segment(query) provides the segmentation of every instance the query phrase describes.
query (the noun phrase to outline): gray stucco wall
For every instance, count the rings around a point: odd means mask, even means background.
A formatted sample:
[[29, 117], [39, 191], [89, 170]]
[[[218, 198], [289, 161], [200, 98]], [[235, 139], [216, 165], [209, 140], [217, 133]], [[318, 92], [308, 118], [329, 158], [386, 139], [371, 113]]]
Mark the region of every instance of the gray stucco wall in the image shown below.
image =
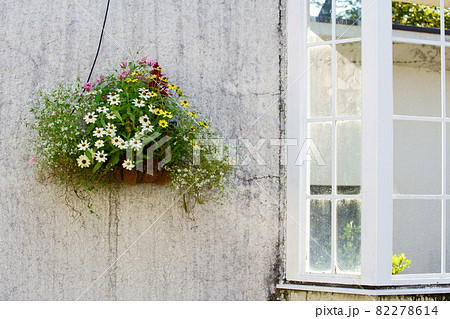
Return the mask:
[[[66, 206], [60, 189], [53, 185], [36, 182], [36, 171], [27, 161], [32, 155], [25, 144], [30, 132], [17, 121], [39, 83], [87, 77], [97, 45], [102, 22], [106, 1], [69, 0], [63, 1], [31, 0], [26, 2], [0, 1], [0, 71], [0, 175], [0, 300], [186, 300], [265, 300], [273, 293], [277, 277], [279, 241], [283, 231], [279, 203], [283, 202], [280, 181], [279, 150], [266, 141], [260, 152], [267, 164], [259, 167], [253, 160], [248, 166], [237, 167], [237, 189], [227, 205], [217, 207], [213, 205], [197, 206], [194, 219], [187, 218], [177, 203], [173, 207], [170, 189], [153, 185], [128, 186], [110, 194], [106, 193], [94, 196], [100, 218], [86, 214], [81, 219]], [[278, 0], [229, 0], [225, 1], [165, 0], [144, 1], [112, 0], [103, 44], [94, 73], [95, 78], [108, 66], [107, 60], [115, 62], [126, 56], [126, 51], [140, 48], [142, 53], [159, 61], [171, 80], [183, 88], [189, 100], [215, 122], [225, 136], [249, 138], [254, 145], [259, 138], [279, 138], [282, 133], [280, 121], [280, 58], [283, 38], [280, 26], [280, 4]], [[73, 199], [78, 208], [83, 208], [83, 202]]]

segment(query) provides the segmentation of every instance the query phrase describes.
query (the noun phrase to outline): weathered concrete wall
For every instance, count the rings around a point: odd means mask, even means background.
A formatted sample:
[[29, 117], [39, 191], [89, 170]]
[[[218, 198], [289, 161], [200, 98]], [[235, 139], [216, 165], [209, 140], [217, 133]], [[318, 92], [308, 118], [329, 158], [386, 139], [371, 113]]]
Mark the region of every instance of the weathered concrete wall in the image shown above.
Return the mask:
[[[56, 185], [37, 183], [35, 171], [27, 161], [32, 155], [25, 144], [30, 132], [16, 120], [39, 83], [87, 77], [96, 49], [106, 1], [69, 0], [65, 1], [30, 0], [25, 2], [5, 1], [0, 2], [0, 69], [2, 75], [0, 79], [0, 192], [0, 300], [205, 300], [265, 300], [275, 289], [279, 234], [282, 229], [279, 218], [280, 188], [279, 150], [266, 142], [260, 152], [267, 163], [259, 167], [253, 160], [249, 166], [238, 167], [237, 191], [226, 206], [220, 207], [209, 205], [197, 208], [194, 220], [185, 217], [177, 202], [172, 206], [172, 196], [169, 189], [152, 185], [125, 187], [111, 194], [97, 194], [95, 201], [100, 217], [85, 215], [82, 219], [68, 209]], [[229, 0], [225, 1], [165, 0], [144, 1], [112, 0], [103, 44], [94, 74], [98, 76], [108, 65], [107, 59], [116, 62], [138, 47], [143, 53], [160, 62], [170, 79], [182, 87], [192, 103], [213, 120], [226, 136], [250, 138], [255, 145], [258, 138], [277, 138], [281, 135], [279, 94], [280, 90], [280, 15], [278, 0]], [[83, 202], [74, 200], [77, 206], [83, 209]]]

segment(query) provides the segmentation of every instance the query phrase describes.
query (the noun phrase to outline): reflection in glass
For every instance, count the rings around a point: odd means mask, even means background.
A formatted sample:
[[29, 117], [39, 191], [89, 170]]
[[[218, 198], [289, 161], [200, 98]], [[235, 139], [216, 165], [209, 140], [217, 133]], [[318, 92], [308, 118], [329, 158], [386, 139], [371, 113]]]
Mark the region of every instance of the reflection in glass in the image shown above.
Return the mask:
[[[407, 3], [399, 1], [392, 1], [392, 19], [394, 25], [402, 25], [411, 26], [435, 29], [433, 30], [428, 30], [428, 32], [434, 32], [439, 33], [440, 23], [440, 10], [438, 6], [432, 6], [419, 4]], [[437, 0], [434, 2], [439, 3], [439, 0]], [[416, 1], [420, 3], [420, 0]]]
[[337, 247], [337, 254], [338, 272], [355, 273], [360, 273], [361, 267], [361, 203], [359, 199], [355, 199], [347, 200], [337, 200], [337, 240], [338, 238]]
[[362, 77], [361, 54], [361, 42], [350, 42], [336, 45], [337, 53], [337, 88], [336, 97], [337, 101], [336, 110], [338, 116], [356, 116], [361, 114], [362, 92]]
[[361, 130], [361, 120], [347, 120], [345, 121], [337, 121], [336, 129], [337, 135], [337, 194], [359, 194], [361, 187], [361, 163], [362, 159]]
[[449, 273], [450, 273], [450, 200], [447, 200], [446, 209], [446, 238], [446, 253], [445, 251], [446, 259], [446, 272]]
[[441, 194], [441, 168], [442, 154], [441, 143], [442, 139], [441, 128], [441, 123], [435, 122], [400, 120], [394, 120], [394, 194]]
[[309, 42], [313, 42], [326, 41], [331, 40], [331, 27], [332, 29], [331, 20], [331, 15], [332, 9], [330, 0], [309, 0], [308, 39]]
[[397, 42], [393, 42], [393, 74], [394, 86], [393, 90], [394, 96], [394, 115], [426, 116], [437, 117], [441, 117], [441, 50], [439, 46], [420, 44], [416, 44]]
[[307, 90], [308, 98], [308, 117], [322, 117], [331, 116], [332, 102], [332, 77], [331, 46], [320, 46], [318, 47], [314, 47], [308, 48], [308, 86]]
[[310, 200], [310, 227], [309, 234], [310, 232], [309, 262], [309, 270], [312, 272], [331, 272], [331, 210], [331, 200]]
[[336, 0], [336, 38], [346, 38], [361, 37], [361, 0]]
[[440, 273], [441, 269], [441, 200], [422, 200], [412, 199], [410, 200], [394, 200], [393, 237], [393, 253], [398, 255], [404, 253], [407, 258], [411, 260], [410, 266], [400, 274]]
[[309, 173], [310, 171], [309, 181], [310, 195], [331, 194], [332, 190], [332, 137], [332, 129], [331, 122], [320, 122], [316, 123], [308, 123], [308, 137], [311, 138], [316, 145], [326, 165], [318, 165], [322, 164], [316, 160], [309, 161]]

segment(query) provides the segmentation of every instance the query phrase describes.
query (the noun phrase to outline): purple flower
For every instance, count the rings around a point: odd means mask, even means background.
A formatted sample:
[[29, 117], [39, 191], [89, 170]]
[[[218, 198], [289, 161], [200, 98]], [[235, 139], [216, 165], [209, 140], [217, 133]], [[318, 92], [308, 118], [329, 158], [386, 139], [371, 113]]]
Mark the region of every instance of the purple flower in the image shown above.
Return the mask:
[[93, 87], [91, 83], [89, 82], [88, 82], [84, 84], [83, 88], [88, 90], [92, 90]]
[[29, 161], [30, 165], [31, 164], [36, 161], [36, 157], [34, 155]]
[[121, 62], [120, 65], [121, 68], [126, 68], [127, 66], [127, 62]]
[[119, 73], [119, 79], [125, 79], [126, 75], [127, 77], [128, 72], [127, 71], [123, 71], [120, 75]]
[[147, 57], [142, 57], [140, 61], [141, 64], [146, 64], [150, 66], [153, 66], [156, 62], [152, 60]]
[[96, 80], [97, 83], [99, 83], [104, 80], [104, 76], [102, 75], [100, 75], [99, 79]]

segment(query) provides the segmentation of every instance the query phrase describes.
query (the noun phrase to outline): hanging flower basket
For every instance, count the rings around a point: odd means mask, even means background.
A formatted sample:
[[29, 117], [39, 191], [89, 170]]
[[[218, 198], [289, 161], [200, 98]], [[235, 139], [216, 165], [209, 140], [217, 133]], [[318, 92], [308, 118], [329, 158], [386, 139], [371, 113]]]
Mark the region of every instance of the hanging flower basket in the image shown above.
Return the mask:
[[[82, 188], [91, 190], [99, 186], [118, 182], [130, 185], [142, 183], [169, 184], [184, 195], [192, 195], [201, 203], [205, 197], [222, 198], [231, 170], [226, 153], [221, 150], [222, 157], [211, 161], [211, 155], [216, 153], [218, 146], [202, 145], [202, 140], [219, 138], [205, 121], [200, 119], [177, 85], [171, 83], [157, 62], [145, 58], [120, 63], [120, 67], [106, 75], [102, 75], [93, 83], [62, 83], [55, 87], [40, 90], [37, 98], [33, 100], [31, 110], [36, 118], [30, 125], [38, 132], [33, 145], [41, 175], [56, 181], [71, 185], [75, 190]], [[200, 158], [194, 163], [193, 156], [196, 151]]]

